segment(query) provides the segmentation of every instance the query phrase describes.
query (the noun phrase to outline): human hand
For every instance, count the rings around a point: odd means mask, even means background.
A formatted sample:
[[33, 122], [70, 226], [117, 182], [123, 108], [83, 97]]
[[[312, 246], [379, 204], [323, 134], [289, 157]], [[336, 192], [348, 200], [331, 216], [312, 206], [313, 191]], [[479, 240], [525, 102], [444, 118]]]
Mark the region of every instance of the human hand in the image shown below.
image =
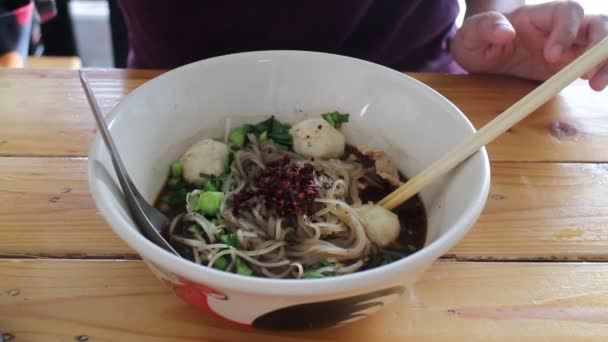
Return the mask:
[[[585, 51], [608, 35], [608, 15], [585, 15], [582, 7], [574, 1], [553, 1], [544, 4], [523, 6], [510, 13], [486, 12], [474, 15], [466, 19], [452, 41], [451, 52], [457, 62], [468, 71], [474, 73], [493, 73], [511, 75], [528, 79], [541, 80], [547, 79]], [[603, 90], [608, 84], [608, 60], [583, 77], [589, 80], [590, 87], [597, 91]]]
[[4, 54], [0, 54], [0, 67], [17, 68], [22, 68], [23, 66], [23, 60], [21, 56], [18, 52], [14, 51], [11, 51]]

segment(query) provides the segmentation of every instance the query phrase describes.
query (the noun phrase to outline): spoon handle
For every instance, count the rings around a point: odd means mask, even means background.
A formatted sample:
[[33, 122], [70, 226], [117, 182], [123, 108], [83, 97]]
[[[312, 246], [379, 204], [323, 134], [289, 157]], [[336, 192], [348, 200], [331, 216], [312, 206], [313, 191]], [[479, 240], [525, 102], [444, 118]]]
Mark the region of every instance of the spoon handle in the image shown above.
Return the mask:
[[79, 74], [81, 83], [90, 106], [92, 109], [93, 114], [102, 137], [108, 150], [115, 168], [116, 174], [122, 188], [125, 193], [125, 196], [135, 196], [137, 190], [132, 186], [132, 182], [127, 174], [126, 169], [123, 164], [113, 140], [108, 129], [97, 102], [95, 99], [89, 84], [88, 78], [82, 70], [79, 70]]
[[141, 195], [129, 177], [103, 117], [100, 109], [89, 84], [86, 74], [81, 70], [79, 70], [80, 80], [88, 101], [97, 123], [99, 130], [112, 159], [115, 172], [121, 186], [127, 204], [130, 212], [138, 228], [142, 234], [169, 252], [179, 255], [175, 250], [163, 237], [159, 231], [162, 227], [167, 224], [168, 219], [157, 210], [149, 205]]
[[416, 194], [424, 187], [446, 173], [510, 128], [516, 124], [560, 92], [565, 87], [599, 64], [608, 59], [608, 36], [598, 43], [513, 105], [449, 152], [380, 201], [379, 204], [389, 210], [393, 210]]

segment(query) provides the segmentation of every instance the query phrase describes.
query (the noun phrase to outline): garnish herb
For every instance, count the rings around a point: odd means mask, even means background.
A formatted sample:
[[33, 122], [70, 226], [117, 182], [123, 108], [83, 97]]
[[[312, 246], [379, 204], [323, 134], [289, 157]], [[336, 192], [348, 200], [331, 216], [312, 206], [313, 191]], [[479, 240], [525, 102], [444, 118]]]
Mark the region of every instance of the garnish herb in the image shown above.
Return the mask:
[[268, 133], [269, 132], [265, 131], [264, 132], [263, 131], [261, 135], [260, 133], [260, 142], [264, 142], [268, 140]]
[[[249, 133], [253, 133], [261, 142], [271, 139], [280, 147], [284, 149], [291, 149], [293, 145], [293, 138], [289, 132], [290, 125], [282, 123], [273, 116], [268, 119], [253, 125], [251, 124], [246, 124], [240, 127], [233, 129], [229, 135], [229, 141], [238, 147], [242, 147], [246, 141], [246, 137]], [[241, 134], [243, 136], [242, 145], [240, 138]], [[231, 139], [231, 137], [240, 139]]]
[[220, 241], [221, 241], [225, 244], [234, 247], [238, 247], [238, 240], [237, 236], [233, 233], [228, 231], [224, 231], [220, 236]]
[[210, 181], [206, 181], [204, 187], [204, 191], [218, 191], [218, 189], [214, 184], [214, 182]]
[[183, 172], [183, 167], [180, 162], [175, 162], [171, 164], [171, 176], [172, 178], [181, 179]]
[[241, 147], [245, 144], [247, 132], [246, 134], [244, 127], [238, 127], [236, 128], [235, 128], [230, 132], [228, 136], [228, 140], [231, 144], [233, 146], [237, 147]]
[[246, 262], [241, 259], [242, 258], [237, 257], [236, 260], [236, 270], [238, 274], [245, 275], [249, 276], [253, 274], [253, 270], [248, 266]]
[[234, 159], [234, 154], [231, 152], [228, 156], [226, 162], [223, 173], [221, 175], [217, 176], [210, 174], [201, 173], [200, 175], [206, 179], [206, 181], [203, 190], [208, 191], [220, 191], [223, 187], [224, 183], [227, 179], [230, 174], [231, 166]]
[[200, 227], [196, 225], [192, 225], [187, 228], [188, 233], [189, 232], [195, 234], [200, 234], [202, 231]]
[[322, 274], [318, 272], [314, 271], [309, 271], [305, 273], [304, 272], [303, 278], [310, 279], [319, 278], [323, 278], [326, 277]]
[[225, 270], [228, 265], [228, 261], [226, 257], [225, 256], [221, 256], [215, 261], [212, 267], [221, 270]]
[[349, 114], [347, 113], [343, 114], [336, 111], [335, 112], [331, 112], [323, 114], [322, 115], [323, 118], [331, 125], [336, 128], [340, 128], [342, 123], [347, 123], [349, 120]]

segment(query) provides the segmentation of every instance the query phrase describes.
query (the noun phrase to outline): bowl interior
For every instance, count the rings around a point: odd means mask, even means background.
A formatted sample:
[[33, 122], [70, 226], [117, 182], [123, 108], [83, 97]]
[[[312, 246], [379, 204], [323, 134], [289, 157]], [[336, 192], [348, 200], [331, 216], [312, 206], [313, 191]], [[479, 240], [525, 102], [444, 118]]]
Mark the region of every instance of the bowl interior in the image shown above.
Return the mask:
[[[364, 144], [384, 149], [390, 154], [402, 172], [409, 177], [420, 171], [475, 130], [458, 109], [437, 93], [414, 79], [382, 67], [358, 60], [325, 54], [283, 51], [237, 54], [195, 63], [164, 74], [133, 91], [112, 111], [110, 128], [124, 162], [136, 185], [148, 200], [153, 201], [167, 176], [169, 164], [180, 156], [189, 145], [201, 137], [223, 137], [227, 124], [234, 126], [244, 122], [255, 122], [273, 115], [289, 122], [335, 110], [351, 113], [351, 121], [342, 128], [349, 144]], [[488, 161], [484, 149], [437, 182], [423, 190], [421, 194], [428, 216], [427, 245], [453, 229], [464, 229], [454, 225], [468, 215], [474, 220], [484, 203], [489, 179]], [[131, 222], [117, 187], [111, 162], [102, 141], [97, 137], [91, 150], [91, 186], [106, 210]], [[131, 225], [119, 229], [136, 229]]]

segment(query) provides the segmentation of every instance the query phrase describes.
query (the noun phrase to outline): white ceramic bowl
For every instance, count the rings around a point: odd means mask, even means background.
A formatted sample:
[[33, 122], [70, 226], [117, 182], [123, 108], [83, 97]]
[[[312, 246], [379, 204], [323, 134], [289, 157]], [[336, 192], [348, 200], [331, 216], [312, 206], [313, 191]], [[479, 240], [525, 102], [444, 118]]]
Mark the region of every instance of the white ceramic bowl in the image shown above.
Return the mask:
[[[351, 121], [342, 128], [351, 144], [363, 143], [387, 150], [405, 176], [414, 175], [475, 131], [473, 126], [457, 108], [434, 90], [406, 75], [365, 61], [321, 53], [286, 51], [235, 54], [201, 61], [168, 72], [144, 84], [129, 94], [109, 115], [110, 128], [126, 166], [136, 185], [149, 201], [153, 201], [167, 176], [169, 165], [197, 138], [223, 135], [225, 118], [250, 122], [273, 114], [288, 122], [334, 110], [351, 113]], [[434, 261], [461, 240], [480, 215], [488, 194], [490, 179], [489, 161], [484, 149], [421, 193], [428, 215], [428, 235], [425, 247], [409, 257], [382, 267], [349, 275], [322, 279], [280, 280], [242, 276], [200, 266], [166, 252], [143, 237], [135, 228], [121, 197], [107, 151], [97, 135], [90, 151], [89, 167], [90, 187], [97, 206], [115, 233], [140, 255], [158, 277], [187, 302], [215, 316], [246, 326], [275, 329], [300, 329], [330, 327], [359, 319], [379, 309], [402, 294], [407, 287], [412, 285]]]

